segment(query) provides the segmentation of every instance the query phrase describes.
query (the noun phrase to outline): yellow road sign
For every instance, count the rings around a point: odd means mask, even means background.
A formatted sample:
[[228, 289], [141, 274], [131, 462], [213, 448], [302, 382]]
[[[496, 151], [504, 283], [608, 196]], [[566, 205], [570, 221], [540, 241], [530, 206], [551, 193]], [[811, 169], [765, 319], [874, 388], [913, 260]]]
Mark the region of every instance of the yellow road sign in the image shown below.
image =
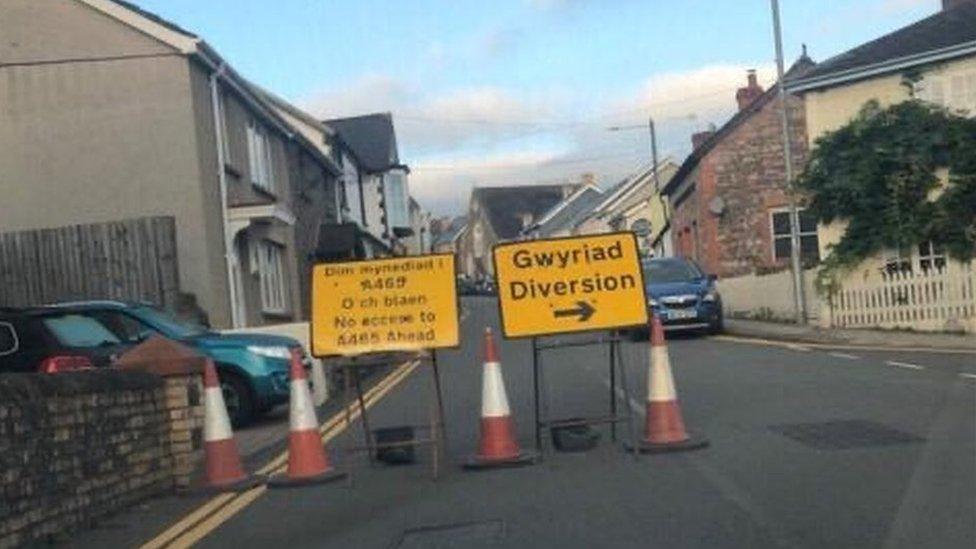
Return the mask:
[[318, 357], [340, 355], [347, 356], [384, 351], [405, 351], [458, 346], [459, 338], [455, 262], [453, 253], [348, 262], [316, 264], [313, 269], [311, 338], [312, 354]]
[[646, 324], [648, 320], [643, 279], [636, 239], [633, 233], [622, 232], [578, 237], [506, 243], [494, 247], [493, 256], [504, 333], [506, 337], [522, 337], [624, 327]]

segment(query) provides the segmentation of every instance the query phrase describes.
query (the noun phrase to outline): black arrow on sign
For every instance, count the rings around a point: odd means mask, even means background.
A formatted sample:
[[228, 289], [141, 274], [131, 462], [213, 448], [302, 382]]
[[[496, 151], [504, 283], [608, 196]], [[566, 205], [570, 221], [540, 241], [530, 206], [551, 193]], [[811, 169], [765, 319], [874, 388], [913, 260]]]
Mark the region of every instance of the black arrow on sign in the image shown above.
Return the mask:
[[572, 316], [579, 316], [578, 320], [581, 322], [587, 321], [593, 314], [596, 311], [594, 307], [585, 301], [576, 301], [577, 307], [570, 309], [554, 310], [553, 313], [556, 318]]

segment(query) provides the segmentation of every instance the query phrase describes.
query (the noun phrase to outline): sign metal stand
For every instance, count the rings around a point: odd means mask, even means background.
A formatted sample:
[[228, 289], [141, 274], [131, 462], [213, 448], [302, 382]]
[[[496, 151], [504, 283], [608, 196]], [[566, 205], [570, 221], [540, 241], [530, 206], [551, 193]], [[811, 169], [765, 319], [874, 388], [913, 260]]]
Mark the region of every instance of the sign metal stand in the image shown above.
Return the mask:
[[[357, 405], [362, 424], [364, 444], [360, 446], [346, 445], [344, 452], [368, 452], [370, 466], [375, 466], [380, 450], [428, 445], [432, 447], [432, 475], [435, 480], [439, 477], [445, 441], [444, 408], [437, 349], [459, 346], [459, 328], [454, 254], [432, 254], [427, 255], [322, 263], [313, 267], [311, 340], [314, 357], [344, 356], [348, 359], [341, 367], [344, 377], [343, 401], [346, 406], [345, 420], [347, 428], [351, 425], [353, 412]], [[383, 442], [375, 440], [367, 408], [367, 399], [363, 389], [361, 370], [371, 360], [375, 363], [383, 352], [414, 353], [411, 362], [430, 362], [431, 370], [427, 424], [395, 426], [423, 432], [424, 436], [411, 436], [406, 440]]]
[[[355, 363], [355, 359], [344, 367], [346, 380], [344, 400], [347, 404], [345, 420], [348, 428], [352, 421], [351, 412], [353, 399], [357, 400], [365, 444], [358, 446], [347, 446], [344, 450], [348, 453], [366, 452], [371, 466], [376, 466], [376, 453], [381, 450], [431, 445], [431, 477], [436, 480], [440, 475], [440, 461], [445, 454], [446, 432], [444, 420], [442, 386], [437, 359], [437, 350], [430, 350], [431, 379], [431, 391], [433, 397], [428, 403], [428, 424], [404, 425], [413, 429], [425, 431], [428, 435], [407, 441], [379, 443], [373, 440], [359, 369], [361, 366]], [[423, 360], [422, 356], [416, 360]]]
[[[532, 338], [535, 440], [536, 447], [541, 459], [544, 455], [543, 430], [547, 428], [609, 424], [611, 432], [611, 440], [617, 442], [617, 423], [628, 422], [632, 447], [638, 439], [634, 417], [630, 404], [631, 395], [627, 381], [623, 358], [619, 351], [620, 338], [615, 335], [609, 338], [581, 341], [558, 342], [540, 345], [537, 337]], [[542, 363], [541, 356], [544, 351], [552, 349], [601, 345], [608, 345], [609, 358], [608, 363], [610, 396], [609, 403], [609, 415], [592, 417], [565, 419], [553, 419], [549, 418], [548, 393], [542, 373]], [[626, 403], [624, 416], [619, 415], [617, 409], [617, 399], [622, 396]], [[619, 372], [619, 391], [617, 377]], [[543, 406], [546, 410], [543, 418]]]

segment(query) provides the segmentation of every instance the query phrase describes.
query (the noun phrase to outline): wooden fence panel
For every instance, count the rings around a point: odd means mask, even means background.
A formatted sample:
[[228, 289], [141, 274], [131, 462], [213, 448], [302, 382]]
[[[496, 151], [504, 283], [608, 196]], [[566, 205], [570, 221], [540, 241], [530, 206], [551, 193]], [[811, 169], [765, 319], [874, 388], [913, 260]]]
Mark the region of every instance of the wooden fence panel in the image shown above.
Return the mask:
[[97, 299], [111, 299], [152, 302], [167, 308], [175, 307], [179, 292], [175, 223], [174, 217], [147, 217], [114, 222], [5, 233], [0, 233], [0, 306], [26, 306], [59, 301]]

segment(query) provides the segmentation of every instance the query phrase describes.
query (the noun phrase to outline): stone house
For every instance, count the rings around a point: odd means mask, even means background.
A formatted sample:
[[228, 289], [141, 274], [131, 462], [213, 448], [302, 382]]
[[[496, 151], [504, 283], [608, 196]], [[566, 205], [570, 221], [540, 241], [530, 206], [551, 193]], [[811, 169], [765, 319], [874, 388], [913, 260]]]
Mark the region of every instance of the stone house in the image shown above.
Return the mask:
[[[693, 259], [707, 272], [724, 278], [785, 270], [790, 266], [790, 230], [781, 121], [782, 108], [777, 84], [766, 90], [759, 85], [754, 71], [749, 71], [746, 86], [739, 89], [735, 96], [738, 110], [732, 118], [718, 129], [697, 133], [692, 136], [693, 151], [663, 188], [673, 212], [671, 227], [675, 254]], [[802, 99], [787, 95], [791, 134], [792, 159], [795, 171], [801, 169], [805, 162], [807, 147], [805, 120]], [[802, 257], [810, 265], [819, 259], [816, 235], [816, 224], [801, 213], [800, 233]], [[815, 65], [805, 52], [786, 73], [786, 79], [799, 77]]]

